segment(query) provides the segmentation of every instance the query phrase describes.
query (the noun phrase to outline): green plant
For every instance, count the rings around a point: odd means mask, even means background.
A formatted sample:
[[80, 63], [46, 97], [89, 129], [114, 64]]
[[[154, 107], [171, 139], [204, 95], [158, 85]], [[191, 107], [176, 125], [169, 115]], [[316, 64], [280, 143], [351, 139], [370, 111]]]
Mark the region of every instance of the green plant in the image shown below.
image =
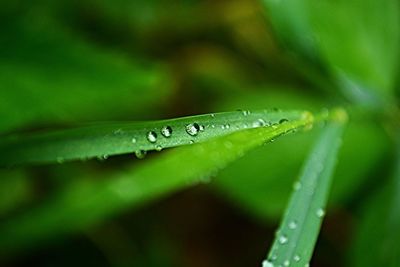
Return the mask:
[[[212, 184], [217, 192], [236, 203], [250, 214], [269, 222], [280, 217], [290, 195], [290, 200], [267, 258], [262, 262], [262, 266], [309, 266], [325, 212], [344, 205], [353, 206], [359, 219], [348, 258], [350, 266], [400, 266], [397, 244], [400, 238], [396, 229], [400, 226], [399, 205], [400, 165], [398, 87], [400, 35], [400, 6], [397, 0], [339, 0], [263, 0], [257, 3], [243, 1], [242, 5], [255, 9], [263, 7], [280, 45], [269, 50], [266, 42], [251, 39], [250, 29], [242, 40], [246, 51], [232, 45], [239, 56], [205, 46], [185, 58], [180, 51], [176, 59], [151, 59], [151, 52], [167, 55], [176, 49], [154, 46], [165, 22], [178, 41], [190, 39], [187, 34], [211, 30], [202, 13], [204, 6], [188, 1], [177, 6], [167, 6], [160, 1], [146, 3], [112, 4], [100, 0], [93, 18], [85, 13], [92, 0], [53, 3], [43, 0], [36, 4], [0, 4], [5, 39], [0, 42], [0, 133], [0, 216], [6, 218], [0, 225], [0, 258], [9, 259], [40, 244], [87, 230], [122, 213], [134, 209], [183, 189], [215, 179]], [[34, 176], [48, 176], [55, 191], [44, 201], [34, 199]], [[300, 86], [299, 91], [275, 85], [263, 74], [276, 67], [279, 80], [283, 85], [287, 74], [290, 86]], [[207, 112], [217, 110], [235, 110], [238, 106], [244, 110], [183, 117], [177, 114]], [[153, 120], [178, 104], [174, 119]], [[83, 34], [88, 25], [100, 27], [100, 37]], [[186, 85], [187, 79], [193, 83], [192, 96], [186, 96], [178, 84]], [[18, 215], [18, 208], [31, 201], [37, 203]], [[298, 182], [290, 180], [305, 159]], [[104, 25], [120, 26], [126, 25], [123, 32], [117, 33]], [[248, 67], [241, 60], [245, 57], [256, 58]], [[224, 26], [227, 22], [218, 17], [213, 23]], [[140, 161], [131, 157], [115, 156], [134, 153]], [[232, 28], [238, 31], [246, 27], [240, 23]], [[167, 267], [168, 260], [153, 263]], [[117, 49], [111, 39], [119, 37]], [[129, 10], [142, 10], [133, 17]], [[271, 63], [269, 57], [280, 58]], [[102, 167], [94, 165], [96, 158]], [[393, 164], [385, 163], [395, 157]], [[259, 69], [260, 63], [269, 66]], [[228, 11], [235, 9], [227, 4]]]

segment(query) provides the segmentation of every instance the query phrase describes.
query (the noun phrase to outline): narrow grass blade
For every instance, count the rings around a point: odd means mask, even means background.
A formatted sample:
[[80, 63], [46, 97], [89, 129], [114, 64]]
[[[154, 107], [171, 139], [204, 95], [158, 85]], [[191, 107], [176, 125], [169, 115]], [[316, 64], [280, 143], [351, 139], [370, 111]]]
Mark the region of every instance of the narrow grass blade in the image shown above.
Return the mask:
[[240, 111], [203, 115], [159, 121], [123, 123], [105, 123], [73, 129], [19, 136], [4, 137], [0, 144], [0, 166], [9, 166], [25, 164], [33, 164], [59, 162], [81, 159], [82, 160], [97, 157], [105, 158], [112, 155], [134, 152], [138, 154], [150, 150], [160, 150], [165, 148], [191, 144], [204, 141], [245, 129], [276, 125], [280, 122], [298, 120], [304, 116], [304, 111], [283, 111], [264, 110], [260, 111]]
[[324, 213], [334, 167], [341, 142], [341, 138], [347, 116], [345, 112], [341, 110], [336, 110], [331, 114], [332, 120], [327, 124], [304, 166], [300, 179], [295, 184], [291, 199], [288, 206], [274, 242], [267, 259], [263, 263], [263, 267], [282, 266], [305, 266], [309, 263], [318, 235]]
[[352, 253], [350, 259], [350, 266], [361, 267], [383, 266], [394, 267], [400, 266], [400, 234], [399, 230], [400, 226], [400, 138], [397, 144], [397, 152], [394, 172], [391, 179], [371, 198], [363, 208], [361, 215], [360, 222], [356, 236]]
[[[311, 126], [314, 120], [312, 115], [307, 112], [299, 113], [299, 118], [271, 127], [263, 127], [239, 131], [226, 136], [222, 136], [202, 143], [181, 147], [164, 153], [158, 157], [144, 161], [139, 165], [113, 174], [99, 173], [90, 173], [91, 177], [95, 176], [98, 182], [79, 183], [69, 188], [63, 193], [57, 195], [55, 199], [40, 207], [31, 210], [27, 213], [17, 218], [11, 219], [0, 226], [0, 253], [2, 257], [9, 256], [12, 251], [40, 244], [40, 241], [48, 240], [55, 236], [64, 235], [100, 222], [106, 218], [121, 211], [132, 208], [170, 193], [208, 179], [219, 170], [251, 149], [287, 133]], [[203, 117], [196, 117], [196, 121], [206, 118]], [[183, 126], [191, 120], [185, 121], [181, 122]], [[83, 182], [85, 177], [81, 177]]]

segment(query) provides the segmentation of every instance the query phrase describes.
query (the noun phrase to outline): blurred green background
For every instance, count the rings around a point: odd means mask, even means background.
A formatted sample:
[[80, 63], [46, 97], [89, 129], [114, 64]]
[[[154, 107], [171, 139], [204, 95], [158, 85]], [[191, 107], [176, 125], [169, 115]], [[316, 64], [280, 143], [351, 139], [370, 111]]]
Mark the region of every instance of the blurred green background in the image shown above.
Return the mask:
[[[12, 133], [52, 129], [99, 121], [126, 121], [160, 119], [212, 112], [259, 108], [304, 109], [315, 111], [341, 104], [349, 108], [352, 121], [346, 132], [331, 195], [331, 204], [318, 241], [311, 266], [350, 266], [353, 251], [358, 251], [354, 241], [365, 219], [365, 211], [376, 196], [380, 196], [394, 165], [390, 134], [380, 121], [397, 103], [399, 48], [399, 4], [397, 0], [374, 1], [258, 0], [133, 0], [12, 1], [2, 0], [0, 6], [0, 138]], [[35, 240], [22, 237], [14, 243], [0, 242], [0, 266], [150, 266], [221, 267], [260, 266], [274, 237], [274, 232], [302, 163], [318, 133], [318, 127], [312, 131], [285, 137], [251, 152], [200, 184], [188, 185], [186, 190], [173, 190], [138, 206], [127, 205], [87, 227], [55, 236], [51, 235]], [[50, 207], [54, 199], [77, 184], [86, 183], [90, 186], [116, 177], [121, 169], [145, 166], [157, 160], [163, 152], [150, 154], [141, 161], [131, 155], [114, 156], [108, 159], [0, 170], [0, 226], [10, 224], [22, 217], [29, 230], [30, 214], [41, 207]], [[74, 200], [78, 203], [97, 194], [95, 189], [76, 193]], [[97, 199], [97, 204], [106, 206], [111, 199]], [[79, 214], [67, 213], [74, 220], [79, 222]], [[70, 212], [53, 206], [51, 212]], [[69, 229], [61, 220], [56, 227]], [[382, 207], [385, 200], [377, 200], [375, 206]]]

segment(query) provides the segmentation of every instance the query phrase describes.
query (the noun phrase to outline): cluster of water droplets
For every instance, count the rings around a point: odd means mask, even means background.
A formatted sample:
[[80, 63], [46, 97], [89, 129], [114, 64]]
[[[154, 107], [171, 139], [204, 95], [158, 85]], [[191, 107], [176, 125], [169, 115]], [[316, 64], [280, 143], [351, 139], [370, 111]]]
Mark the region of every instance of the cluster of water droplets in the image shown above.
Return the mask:
[[[290, 260], [286, 260], [280, 265], [275, 265], [273, 261], [273, 259], [269, 260], [264, 260], [262, 263], [262, 267], [289, 267], [291, 265], [291, 261]], [[293, 256], [293, 262], [297, 263], [300, 262], [301, 259], [299, 255], [298, 256], [297, 254]], [[309, 267], [310, 265], [311, 264], [308, 263], [304, 264], [304, 267]]]
[[[173, 128], [168, 125], [164, 125], [161, 129], [157, 130], [156, 129], [150, 130], [146, 133], [145, 138], [150, 144], [154, 144], [153, 150], [162, 151], [162, 142], [159, 142], [160, 138], [170, 138], [173, 134]], [[231, 124], [227, 123], [224, 123], [219, 126], [221, 130], [226, 130], [232, 127], [239, 129], [242, 128], [247, 129], [245, 128], [252, 127], [254, 128], [258, 127], [271, 126], [276, 128], [278, 123], [280, 124], [289, 121], [284, 118], [279, 121], [274, 123], [265, 121], [263, 118], [258, 118], [252, 123], [242, 123], [242, 125], [235, 123]], [[205, 126], [196, 122], [185, 124], [184, 128], [185, 132], [191, 137], [195, 137], [205, 130]], [[136, 150], [135, 155], [139, 158], [143, 158], [146, 154], [146, 150]], [[238, 110], [244, 117], [248, 116], [253, 115], [249, 110]], [[125, 134], [123, 130], [119, 128], [113, 131], [113, 135], [120, 135]], [[131, 137], [131, 143], [137, 145], [139, 137]], [[212, 123], [207, 126], [214, 129], [217, 125]], [[195, 143], [195, 138], [189, 140], [190, 145], [191, 144]], [[209, 114], [210, 118], [213, 119], [217, 116], [214, 114]], [[226, 147], [230, 147], [230, 144], [226, 143]], [[272, 111], [278, 111], [277, 109]]]
[[[147, 132], [146, 136], [146, 140], [152, 144], [156, 144], [159, 139], [159, 135], [158, 134], [155, 130], [152, 130]], [[173, 131], [172, 127], [167, 125], [167, 126], [162, 127], [160, 131], [161, 136], [168, 138], [172, 136]], [[140, 149], [135, 151], [135, 154], [137, 158], [141, 159], [145, 157], [147, 153], [145, 150]], [[138, 141], [136, 137], [134, 137], [130, 140], [132, 144], [136, 144]], [[155, 150], [160, 151], [162, 150], [162, 146], [158, 144], [158, 145], [155, 146]]]

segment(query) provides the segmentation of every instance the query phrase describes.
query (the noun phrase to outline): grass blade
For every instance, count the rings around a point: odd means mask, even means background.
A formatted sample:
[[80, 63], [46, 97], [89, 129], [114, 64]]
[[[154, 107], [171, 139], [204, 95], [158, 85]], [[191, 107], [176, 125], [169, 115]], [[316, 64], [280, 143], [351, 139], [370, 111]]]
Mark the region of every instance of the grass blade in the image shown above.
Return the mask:
[[264, 110], [251, 112], [242, 111], [203, 115], [159, 121], [123, 123], [105, 123], [66, 130], [20, 136], [6, 136], [0, 144], [0, 166], [9, 166], [25, 164], [33, 164], [59, 162], [97, 157], [106, 158], [111, 155], [152, 150], [161, 150], [161, 149], [200, 142], [248, 128], [254, 128], [268, 125], [273, 126], [283, 121], [301, 120], [304, 115], [304, 111], [281, 111]]
[[[111, 175], [102, 173], [96, 174], [90, 172], [90, 176], [96, 176], [96, 180], [101, 182], [83, 182], [69, 188], [63, 193], [59, 194], [51, 201], [47, 201], [45, 205], [32, 210], [21, 216], [10, 220], [0, 226], [0, 253], [3, 257], [10, 256], [12, 252], [35, 245], [36, 246], [42, 241], [83, 229], [121, 211], [143, 204], [167, 194], [202, 181], [210, 176], [251, 149], [287, 133], [313, 125], [313, 118], [309, 112], [303, 112], [299, 118], [271, 127], [262, 127], [244, 130], [194, 145], [181, 147], [164, 153], [158, 157], [144, 161], [139, 166], [135, 166]], [[109, 179], [100, 179], [104, 176]], [[215, 119], [219, 120], [216, 114]]]
[[311, 258], [314, 246], [317, 239], [323, 216], [335, 163], [341, 142], [341, 138], [347, 116], [343, 110], [335, 110], [332, 114], [332, 120], [323, 130], [322, 134], [313, 149], [303, 169], [300, 179], [294, 186], [294, 191], [288, 206], [274, 242], [267, 259], [263, 263], [263, 267], [282, 266], [304, 266], [308, 264]]

